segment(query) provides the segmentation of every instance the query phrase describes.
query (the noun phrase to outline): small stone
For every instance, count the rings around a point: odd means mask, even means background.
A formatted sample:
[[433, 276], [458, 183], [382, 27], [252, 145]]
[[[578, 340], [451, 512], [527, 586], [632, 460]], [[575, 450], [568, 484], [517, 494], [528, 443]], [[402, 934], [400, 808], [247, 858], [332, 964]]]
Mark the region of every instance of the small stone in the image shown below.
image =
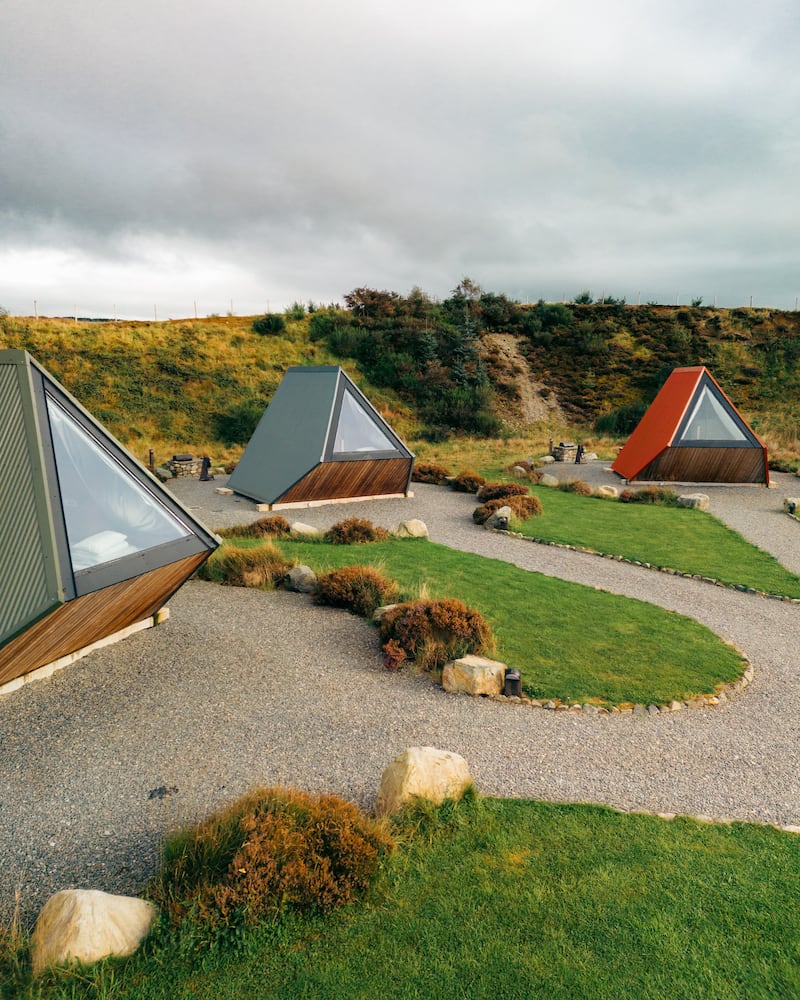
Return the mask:
[[392, 604], [376, 608], [373, 613], [372, 620], [375, 624], [379, 624], [388, 612], [398, 606], [395, 604]]
[[644, 716], [647, 714], [647, 710], [644, 705], [640, 704], [636, 704], [633, 708], [633, 714], [639, 716]]
[[553, 488], [558, 488], [559, 484], [559, 478], [548, 473], [544, 473], [539, 480], [539, 485], [544, 487]]
[[586, 703], [582, 707], [582, 711], [586, 714], [593, 715], [597, 714], [599, 710], [598, 706]]
[[234, 491], [232, 489], [225, 487], [218, 487], [213, 491], [217, 494], [224, 496], [228, 496], [233, 495]]
[[310, 525], [298, 521], [291, 524], [290, 527], [291, 533], [296, 535], [312, 537], [320, 536], [322, 533], [319, 529]]
[[286, 589], [301, 593], [312, 593], [316, 589], [317, 581], [316, 573], [307, 565], [300, 565], [294, 567], [288, 572], [284, 578]]
[[428, 529], [424, 522], [418, 519], [410, 519], [400, 523], [393, 533], [397, 538], [425, 538], [429, 537]]
[[556, 707], [555, 703], [551, 700], [544, 703], [543, 708], [549, 710], [554, 710]]
[[470, 654], [445, 664], [442, 677], [442, 686], [450, 693], [466, 693], [472, 695], [489, 695], [502, 693], [505, 679], [506, 664], [483, 657]]
[[671, 712], [675, 712], [683, 710], [685, 707], [683, 702], [675, 700], [670, 702], [669, 708]]
[[678, 496], [677, 501], [678, 506], [700, 510], [704, 511], [708, 509], [710, 500], [709, 496], [703, 493], [699, 493], [686, 494]]
[[649, 704], [646, 709], [647, 713], [650, 715], [659, 714], [659, 709], [657, 705], [653, 704]]

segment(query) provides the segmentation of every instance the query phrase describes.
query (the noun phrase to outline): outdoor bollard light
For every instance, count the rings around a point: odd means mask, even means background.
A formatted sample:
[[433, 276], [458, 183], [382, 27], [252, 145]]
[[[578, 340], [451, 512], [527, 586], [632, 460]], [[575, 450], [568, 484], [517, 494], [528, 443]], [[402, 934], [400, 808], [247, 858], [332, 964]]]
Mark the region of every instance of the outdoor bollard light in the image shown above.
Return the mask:
[[508, 517], [499, 516], [496, 521], [496, 528], [499, 530], [504, 531], [508, 530]]
[[515, 669], [508, 669], [505, 674], [504, 694], [507, 696], [521, 696], [521, 675], [519, 670]]
[[796, 504], [794, 501], [790, 501], [787, 506], [788, 508], [788, 512], [792, 515], [794, 515], [796, 511]]

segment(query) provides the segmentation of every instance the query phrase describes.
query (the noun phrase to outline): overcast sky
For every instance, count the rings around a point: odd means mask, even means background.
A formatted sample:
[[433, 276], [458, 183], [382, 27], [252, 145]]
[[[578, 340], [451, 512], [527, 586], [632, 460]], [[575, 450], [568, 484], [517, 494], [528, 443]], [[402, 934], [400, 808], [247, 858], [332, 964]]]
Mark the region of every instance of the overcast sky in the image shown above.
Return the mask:
[[148, 318], [199, 315], [279, 310], [295, 300], [336, 301], [361, 285], [407, 292], [415, 285], [443, 297], [466, 275], [486, 288], [522, 300], [571, 298], [584, 288], [643, 301], [747, 304], [794, 308], [800, 288], [800, 8], [794, 0], [481, 0], [135, 0], [0, 0], [0, 304], [13, 313], [70, 314]]

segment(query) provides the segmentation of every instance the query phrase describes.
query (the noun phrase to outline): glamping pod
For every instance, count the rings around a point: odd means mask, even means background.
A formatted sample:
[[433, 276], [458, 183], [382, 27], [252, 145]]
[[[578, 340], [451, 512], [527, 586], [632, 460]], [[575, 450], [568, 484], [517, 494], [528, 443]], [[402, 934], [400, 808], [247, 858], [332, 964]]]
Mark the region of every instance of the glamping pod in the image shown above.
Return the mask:
[[674, 369], [612, 465], [611, 469], [628, 481], [651, 481], [697, 483], [748, 483], [769, 484], [767, 450], [704, 365]]
[[218, 539], [194, 519], [97, 421], [24, 350], [0, 350], [0, 687], [72, 655], [152, 617], [218, 545]]
[[293, 366], [288, 369], [228, 482], [229, 487], [237, 493], [276, 509], [288, 507], [300, 507], [347, 500], [407, 496], [415, 457], [339, 366]]

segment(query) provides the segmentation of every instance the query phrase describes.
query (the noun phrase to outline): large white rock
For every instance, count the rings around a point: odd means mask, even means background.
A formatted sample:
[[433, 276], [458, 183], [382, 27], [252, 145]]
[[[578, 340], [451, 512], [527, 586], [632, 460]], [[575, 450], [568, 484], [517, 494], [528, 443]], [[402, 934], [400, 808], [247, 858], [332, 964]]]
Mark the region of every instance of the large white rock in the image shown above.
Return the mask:
[[598, 486], [596, 492], [598, 496], [606, 498], [616, 498], [620, 495], [617, 487], [606, 484]]
[[71, 889], [59, 891], [46, 902], [39, 915], [31, 937], [30, 948], [34, 976], [38, 976], [51, 965], [75, 962], [92, 963], [113, 955], [123, 957], [134, 953], [148, 933], [156, 917], [156, 909], [150, 902], [133, 897], [114, 895], [96, 890]]
[[322, 531], [315, 527], [296, 520], [290, 526], [291, 533], [295, 535], [314, 537], [322, 535]]
[[539, 479], [539, 485], [551, 488], [558, 488], [560, 480], [555, 476], [545, 472]]
[[540, 465], [547, 465], [555, 463], [555, 459], [552, 455], [548, 454], [535, 459], [535, 464]]
[[458, 798], [473, 781], [466, 761], [460, 755], [430, 747], [412, 747], [400, 754], [383, 772], [376, 805], [377, 814], [392, 813], [414, 798], [421, 798], [437, 804], [448, 798]]
[[445, 664], [442, 681], [444, 689], [451, 693], [466, 693], [472, 695], [493, 695], [502, 693], [504, 687], [506, 664], [473, 654], [470, 654]]
[[680, 495], [677, 500], [678, 505], [684, 507], [702, 510], [704, 511], [708, 509], [710, 500], [709, 496], [703, 493], [696, 493]]
[[409, 538], [428, 537], [429, 535], [427, 527], [424, 522], [418, 519], [410, 519], [400, 523], [393, 533], [396, 536], [400, 538]]

